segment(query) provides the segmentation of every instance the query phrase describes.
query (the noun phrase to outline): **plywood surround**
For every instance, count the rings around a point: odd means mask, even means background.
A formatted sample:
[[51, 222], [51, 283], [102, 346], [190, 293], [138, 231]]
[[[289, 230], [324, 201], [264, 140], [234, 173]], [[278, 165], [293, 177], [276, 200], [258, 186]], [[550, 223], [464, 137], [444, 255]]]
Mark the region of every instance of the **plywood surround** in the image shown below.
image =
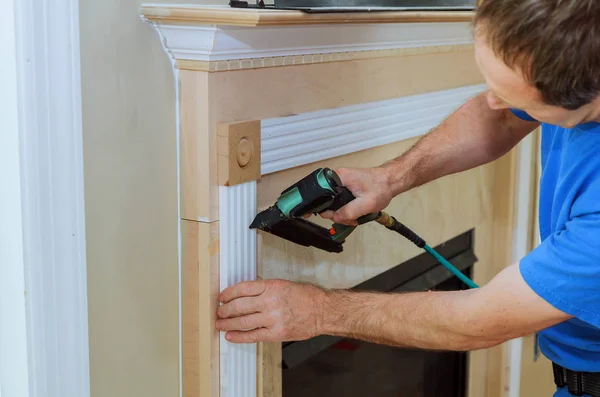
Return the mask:
[[[213, 330], [219, 288], [257, 275], [318, 283], [328, 287], [350, 287], [418, 254], [419, 250], [375, 225], [362, 226], [352, 235], [344, 253], [335, 256], [293, 245], [271, 236], [246, 229], [256, 210], [271, 205], [283, 188], [320, 166], [372, 166], [399, 155], [451, 111], [486, 87], [474, 61], [469, 13], [393, 12], [312, 15], [291, 11], [239, 10], [219, 7], [143, 5], [141, 15], [155, 27], [176, 70], [179, 143], [179, 190], [181, 226], [182, 343], [183, 394], [187, 397], [281, 397], [281, 344], [261, 344], [251, 347], [231, 346]], [[474, 278], [481, 285], [488, 281], [505, 264], [503, 255], [493, 256], [492, 243], [495, 238], [506, 241], [511, 224], [503, 219], [510, 215], [510, 189], [500, 189], [499, 182], [511, 183], [513, 154], [508, 155], [500, 162], [439, 180], [396, 198], [388, 209], [435, 245], [475, 227], [475, 252], [479, 259]], [[232, 186], [223, 186], [235, 164], [229, 162], [219, 170], [219, 158], [226, 154], [231, 161], [238, 153], [218, 126], [237, 124], [261, 125], [261, 139], [253, 138], [252, 151], [262, 153], [261, 145], [270, 146], [260, 160], [262, 170]], [[488, 368], [502, 368], [501, 354], [485, 350], [470, 354], [470, 397], [496, 397], [501, 394], [497, 378], [488, 377]], [[364, 112], [364, 131], [337, 130], [336, 116], [343, 125], [344, 111], [360, 105], [376, 107], [377, 113]], [[308, 123], [297, 125], [295, 120], [322, 110], [330, 116], [310, 119]], [[341, 146], [346, 138], [354, 143], [342, 151], [326, 151], [320, 147]], [[284, 131], [268, 141], [274, 123], [282, 123]], [[395, 103], [386, 114], [387, 100]], [[378, 144], [369, 144], [371, 133]], [[390, 125], [403, 133], [391, 132]]]
[[[458, 174], [445, 177], [401, 195], [393, 200], [387, 211], [422, 235], [431, 245], [437, 245], [474, 227], [474, 252], [478, 259], [474, 269], [474, 281], [483, 286], [509, 263], [510, 242], [506, 240], [512, 229], [511, 212], [514, 191], [510, 188], [515, 176], [515, 154], [514, 150], [496, 162]], [[367, 224], [357, 229], [348, 239], [343, 254], [333, 254], [298, 246], [260, 231], [259, 275], [263, 278], [281, 278], [319, 284], [329, 288], [348, 288], [418, 255], [423, 251], [376, 224]], [[271, 204], [286, 186], [320, 166], [339, 167], [345, 166], [370, 167], [395, 157], [416, 142], [411, 139], [263, 176], [258, 184], [258, 208], [262, 209]], [[500, 397], [504, 395], [505, 379], [501, 369], [505, 366], [505, 344], [491, 349], [480, 350], [469, 353], [468, 397]], [[264, 395], [270, 397], [282, 397], [281, 392], [270, 383], [263, 381]], [[282, 371], [273, 364], [267, 374], [277, 386], [281, 379], [272, 375]], [[273, 350], [265, 350], [261, 359], [263, 364], [272, 360]], [[314, 217], [312, 220], [325, 226], [329, 222]]]
[[146, 4], [141, 6], [140, 12], [149, 21], [165, 23], [198, 25], [202, 24], [255, 27], [264, 26], [275, 26], [317, 24], [347, 24], [370, 23], [376, 24], [387, 23], [440, 22], [471, 21], [474, 12], [466, 11], [429, 11], [369, 12], [311, 14], [293, 10], [281, 10], [233, 9], [227, 6], [175, 5], [158, 5]]
[[[262, 278], [282, 278], [314, 283], [330, 288], [350, 288], [420, 254], [422, 250], [375, 223], [360, 226], [347, 240], [344, 251], [338, 255], [311, 248], [299, 246], [269, 234], [262, 234], [261, 262]], [[492, 192], [494, 181], [494, 168], [488, 166], [438, 180], [397, 197], [386, 210], [425, 238], [432, 247], [491, 219], [492, 211]], [[409, 139], [380, 147], [290, 169], [285, 171], [263, 176], [258, 185], [258, 208], [263, 209], [271, 205], [282, 191], [293, 181], [298, 180], [318, 167], [374, 167], [386, 160], [395, 158], [415, 143], [415, 139]]]
[[183, 378], [182, 391], [184, 397], [219, 396], [220, 381], [219, 374], [219, 334], [215, 329], [213, 324], [216, 320], [216, 312], [218, 305], [217, 296], [219, 292], [219, 222], [209, 223], [195, 222], [183, 220], [181, 224], [181, 231], [182, 239], [181, 246], [182, 254], [181, 293], [182, 309], [182, 370]]
[[215, 73], [181, 70], [177, 76], [180, 89], [181, 139], [180, 143], [181, 187], [181, 212], [184, 219], [210, 222], [218, 220], [217, 138], [217, 123], [265, 119], [322, 110], [467, 86], [481, 84], [483, 80], [474, 63], [472, 50], [433, 54], [422, 54], [406, 57], [398, 57], [309, 65], [296, 65], [270, 69], [254, 69]]

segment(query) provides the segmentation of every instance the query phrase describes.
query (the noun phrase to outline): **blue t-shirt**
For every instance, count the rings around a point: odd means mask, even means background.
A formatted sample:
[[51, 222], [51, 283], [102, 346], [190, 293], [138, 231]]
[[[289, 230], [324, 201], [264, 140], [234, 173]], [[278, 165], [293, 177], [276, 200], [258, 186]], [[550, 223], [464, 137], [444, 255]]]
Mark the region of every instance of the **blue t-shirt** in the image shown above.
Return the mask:
[[[551, 360], [564, 367], [576, 371], [600, 372], [600, 123], [587, 123], [568, 129], [542, 123], [542, 139], [541, 150], [542, 172], [540, 183], [539, 223], [542, 243], [520, 261], [520, 271], [527, 284], [542, 298], [558, 309], [575, 317], [569, 320], [539, 332], [539, 343], [541, 352]], [[556, 392], [555, 397], [572, 396], [564, 387]], [[515, 115], [524, 119], [532, 120], [525, 112], [513, 110]]]

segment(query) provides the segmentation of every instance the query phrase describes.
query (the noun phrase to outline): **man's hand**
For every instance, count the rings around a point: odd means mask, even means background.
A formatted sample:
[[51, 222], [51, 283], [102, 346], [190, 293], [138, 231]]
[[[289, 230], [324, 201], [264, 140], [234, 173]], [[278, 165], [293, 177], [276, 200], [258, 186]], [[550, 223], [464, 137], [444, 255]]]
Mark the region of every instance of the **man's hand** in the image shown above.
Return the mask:
[[235, 343], [253, 343], [265, 341], [283, 341], [304, 340], [321, 334], [353, 338], [386, 345], [441, 350], [465, 351], [491, 347], [510, 339], [526, 335], [562, 322], [573, 317], [553, 307], [534, 292], [522, 278], [517, 264], [505, 269], [488, 284], [480, 288], [463, 291], [442, 291], [407, 293], [402, 294], [335, 290], [326, 291], [315, 286], [280, 280], [260, 280], [240, 283], [225, 289], [218, 298], [223, 304], [218, 310], [217, 329], [227, 331], [226, 339]]
[[324, 299], [325, 291], [312, 285], [300, 284], [282, 280], [258, 280], [239, 283], [223, 290], [219, 296], [219, 301], [224, 304], [218, 308], [217, 314], [219, 319], [216, 323], [216, 329], [223, 331], [228, 331], [225, 336], [228, 341], [236, 343], [255, 343], [259, 341], [280, 341], [309, 339], [319, 334], [319, 317], [322, 310], [322, 303]]
[[335, 170], [342, 182], [342, 184], [352, 192], [356, 199], [335, 212], [331, 211], [326, 211], [320, 215], [327, 219], [332, 219], [334, 222], [349, 225], [357, 225], [356, 219], [364, 215], [382, 210], [387, 207], [394, 196], [389, 186], [387, 173], [384, 168], [342, 168]]

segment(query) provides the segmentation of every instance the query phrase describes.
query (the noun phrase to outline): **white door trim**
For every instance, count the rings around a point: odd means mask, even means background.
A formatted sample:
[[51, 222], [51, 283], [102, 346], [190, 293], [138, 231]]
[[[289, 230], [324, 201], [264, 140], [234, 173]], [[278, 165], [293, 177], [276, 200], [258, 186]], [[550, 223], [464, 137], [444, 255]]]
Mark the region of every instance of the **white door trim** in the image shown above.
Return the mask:
[[[14, 16], [14, 31], [16, 66], [16, 85], [15, 96], [17, 124], [9, 133], [18, 144], [3, 150], [12, 150], [17, 159], [11, 172], [18, 176], [16, 180], [9, 181], [8, 191], [18, 195], [18, 209], [15, 202], [13, 218], [20, 217], [22, 249], [21, 254], [24, 283], [25, 323], [29, 397], [89, 397], [89, 367], [85, 246], [85, 225], [83, 171], [79, 34], [79, 12], [77, 0], [56, 1], [46, 0], [2, 0], [14, 7], [14, 13], [8, 12], [9, 20]], [[17, 240], [19, 232], [15, 219], [12, 238]], [[20, 188], [15, 185], [20, 179]]]
[[20, 396], [27, 396], [29, 391], [25, 299], [24, 291], [25, 285], [22, 225], [21, 216], [21, 179], [19, 145], [19, 117], [18, 106], [16, 30], [14, 16], [14, 0], [0, 0], [1, 8], [7, 17], [0, 26], [0, 91], [0, 394], [5, 397]]

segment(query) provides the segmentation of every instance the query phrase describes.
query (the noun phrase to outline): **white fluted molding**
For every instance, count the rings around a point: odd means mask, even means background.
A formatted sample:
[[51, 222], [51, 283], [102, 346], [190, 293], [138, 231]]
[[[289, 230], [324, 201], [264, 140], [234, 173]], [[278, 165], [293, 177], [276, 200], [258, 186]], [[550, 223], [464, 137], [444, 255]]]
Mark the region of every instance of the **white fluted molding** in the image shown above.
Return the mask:
[[326, 110], [318, 111], [287, 117], [262, 120], [261, 141], [261, 171], [263, 175], [310, 163], [423, 135], [436, 126], [471, 97], [486, 90], [486, 85], [482, 84], [435, 92]]
[[[228, 187], [219, 187], [220, 239], [220, 290], [240, 282], [256, 279], [256, 231], [248, 228], [256, 214], [256, 181]], [[221, 397], [256, 397], [257, 351], [257, 344], [233, 344], [226, 341], [221, 331], [220, 340], [220, 361]]]

